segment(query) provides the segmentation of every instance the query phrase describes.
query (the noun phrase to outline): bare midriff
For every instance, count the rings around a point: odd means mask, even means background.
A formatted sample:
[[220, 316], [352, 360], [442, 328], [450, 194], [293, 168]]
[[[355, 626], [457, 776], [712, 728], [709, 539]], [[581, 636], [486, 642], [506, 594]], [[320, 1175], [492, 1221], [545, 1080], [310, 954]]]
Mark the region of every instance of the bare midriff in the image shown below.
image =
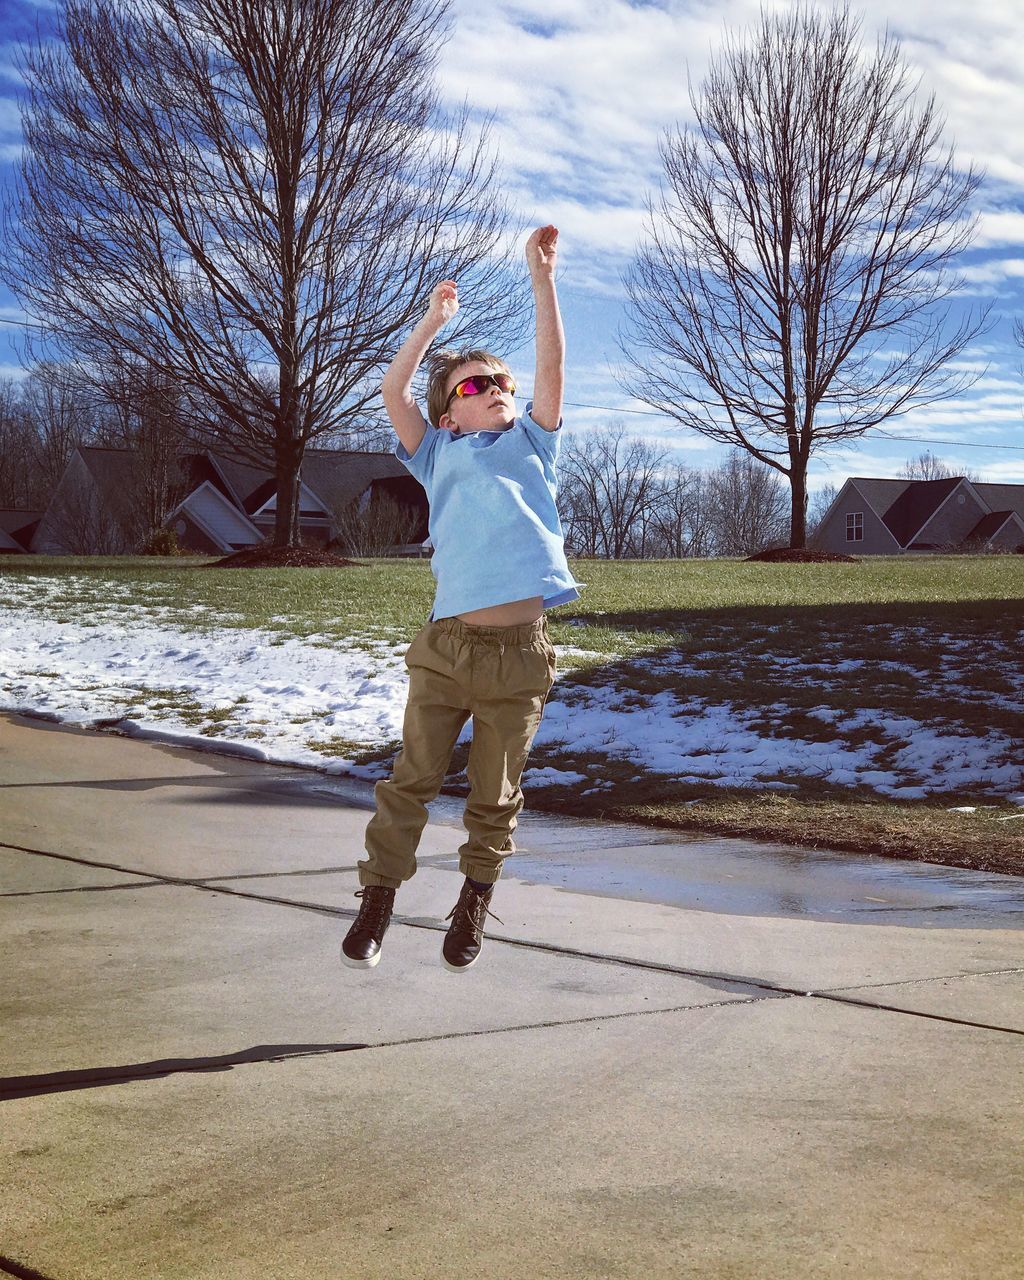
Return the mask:
[[505, 603], [457, 615], [460, 620], [469, 625], [484, 626], [515, 626], [533, 622], [543, 615], [543, 598], [539, 596]]

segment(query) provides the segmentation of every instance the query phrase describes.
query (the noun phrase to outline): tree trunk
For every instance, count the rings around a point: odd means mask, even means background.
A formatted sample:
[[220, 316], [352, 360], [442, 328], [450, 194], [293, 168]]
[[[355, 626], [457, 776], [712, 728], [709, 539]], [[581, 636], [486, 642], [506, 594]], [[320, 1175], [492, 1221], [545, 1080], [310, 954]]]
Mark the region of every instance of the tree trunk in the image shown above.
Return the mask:
[[277, 482], [277, 495], [275, 529], [273, 546], [277, 548], [296, 547], [300, 546], [299, 511], [300, 477], [302, 456], [300, 450], [290, 449], [278, 453], [276, 474]]
[[804, 549], [806, 544], [806, 519], [807, 509], [806, 464], [801, 461], [795, 463], [790, 472], [791, 492], [792, 503], [791, 510], [790, 549]]

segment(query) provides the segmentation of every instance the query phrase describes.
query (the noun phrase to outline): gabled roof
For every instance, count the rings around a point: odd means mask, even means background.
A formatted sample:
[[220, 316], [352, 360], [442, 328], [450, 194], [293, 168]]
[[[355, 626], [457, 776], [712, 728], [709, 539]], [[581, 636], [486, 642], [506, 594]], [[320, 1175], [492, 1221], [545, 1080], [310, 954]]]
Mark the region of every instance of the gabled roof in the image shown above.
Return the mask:
[[30, 551], [33, 536], [44, 513], [20, 509], [0, 510], [0, 552], [9, 553], [26, 553]]
[[9, 551], [29, 551], [33, 535], [45, 512], [21, 509], [0, 509], [0, 550]]
[[222, 478], [222, 487], [226, 485], [230, 498], [248, 514], [257, 509], [266, 500], [266, 496], [273, 488], [273, 468], [271, 464], [265, 468], [210, 450], [207, 455]]
[[[405, 468], [391, 452], [340, 451], [307, 449], [304, 455], [301, 472], [302, 481], [328, 509], [338, 510], [362, 494], [371, 483], [384, 479], [411, 477]], [[273, 466], [261, 467], [229, 455], [207, 450], [194, 450], [181, 455], [180, 463], [190, 492], [207, 481], [237, 504], [249, 517], [265, 505], [276, 489]], [[84, 445], [78, 451], [95, 481], [100, 494], [111, 499], [127, 487], [137, 453], [133, 450]]]
[[1024, 522], [1016, 512], [1007, 510], [992, 512], [984, 516], [967, 536], [966, 541], [974, 541], [987, 540], [995, 536], [1007, 521], [1015, 521], [1024, 528]]
[[865, 477], [851, 477], [848, 483], [854, 485], [876, 515], [881, 519], [892, 504], [913, 482], [907, 479], [880, 479]]
[[[1024, 484], [993, 484], [971, 481], [962, 475], [933, 480], [887, 479], [867, 477], [850, 477], [823, 518], [827, 519], [838, 506], [848, 487], [852, 485], [903, 549], [932, 549], [932, 544], [915, 540], [943, 504], [962, 484], [976, 496], [982, 506], [990, 509], [991, 515], [986, 515], [969, 536], [972, 541], [980, 537], [988, 538], [1004, 524], [1008, 515], [1013, 514], [1024, 524]], [[1001, 518], [992, 526], [991, 521], [997, 513]]]
[[992, 511], [1006, 510], [1015, 512], [1024, 520], [1024, 484], [1007, 483], [1003, 484], [971, 481], [973, 488]]
[[942, 503], [963, 482], [963, 477], [950, 477], [938, 480], [909, 482], [906, 489], [899, 495], [884, 514], [883, 521], [901, 546], [906, 546], [923, 527]]
[[[322, 504], [327, 512], [338, 512], [376, 483], [397, 480], [422, 494], [422, 489], [392, 453], [343, 450], [305, 450], [300, 478], [315, 500], [306, 507]], [[276, 492], [276, 480], [272, 463], [262, 468], [231, 456], [193, 447], [178, 454], [181, 483], [174, 483], [176, 494], [193, 494], [206, 485], [232, 506], [257, 540], [264, 532], [252, 524], [252, 517]], [[99, 502], [115, 512], [137, 481], [137, 450], [83, 444], [75, 450], [93, 481]], [[37, 526], [47, 513], [11, 510], [0, 512], [0, 547], [10, 552], [22, 546], [29, 551]], [[329, 514], [316, 519], [320, 525], [330, 521]], [[265, 527], [266, 513], [259, 518]]]
[[[348, 502], [358, 497], [372, 482], [386, 478], [408, 477], [409, 473], [392, 453], [306, 449], [301, 468], [301, 480], [328, 509], [340, 509]], [[210, 455], [238, 502], [249, 515], [259, 511], [275, 492], [276, 484], [272, 467], [260, 468], [248, 462], [210, 451]]]
[[137, 455], [136, 451], [132, 450], [82, 445], [77, 448], [87, 468], [93, 476], [101, 491], [114, 488], [126, 481]]
[[403, 478], [412, 479], [411, 475], [393, 453], [373, 453], [350, 451], [311, 450], [306, 452], [302, 467], [302, 481], [331, 509], [339, 509], [362, 494], [371, 483], [382, 479]]
[[179, 463], [184, 479], [184, 485], [189, 493], [207, 481], [230, 499], [232, 497], [231, 491], [222, 474], [206, 451], [179, 455]]
[[237, 541], [258, 542], [261, 536], [260, 532], [230, 498], [210, 481], [205, 481], [196, 489], [189, 493], [164, 520], [168, 525], [179, 513], [184, 512], [196, 523], [215, 545], [219, 545], [226, 551], [231, 551], [233, 544], [218, 533], [204, 517], [202, 509], [205, 499], [221, 509], [220, 519], [227, 525], [234, 528]]

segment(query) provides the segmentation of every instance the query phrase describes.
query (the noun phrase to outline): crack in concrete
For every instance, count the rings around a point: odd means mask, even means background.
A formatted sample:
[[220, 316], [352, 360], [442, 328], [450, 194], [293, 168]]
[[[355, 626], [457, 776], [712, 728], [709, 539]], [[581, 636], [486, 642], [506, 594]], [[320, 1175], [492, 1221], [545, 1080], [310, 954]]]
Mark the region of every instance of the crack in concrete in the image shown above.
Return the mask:
[[[693, 979], [713, 988], [737, 994], [752, 990], [779, 996], [813, 998], [971, 1028], [1024, 1036], [1024, 1029], [980, 1022], [900, 1007], [846, 995], [840, 992], [860, 989], [861, 984], [822, 990], [808, 990], [748, 976], [710, 972], [643, 959], [606, 953], [598, 953], [527, 940], [488, 935], [489, 942], [617, 966], [671, 974]], [[154, 882], [293, 908], [346, 919], [355, 917], [357, 911], [232, 889], [201, 880], [153, 873]], [[111, 863], [22, 846], [0, 841], [0, 847], [38, 856], [134, 875], [147, 874]], [[394, 915], [393, 922], [415, 928], [445, 931], [445, 924]], [[878, 986], [895, 986], [901, 983], [889, 983]], [[912, 981], [934, 981], [940, 978]], [[640, 1014], [654, 1011], [635, 1011]]]
[[76, 886], [55, 889], [27, 891], [13, 891], [0, 893], [0, 899], [90, 892], [102, 892], [153, 887], [166, 887], [162, 881], [156, 880], [148, 880], [121, 884]]
[[518, 1032], [561, 1028], [657, 1014], [682, 1013], [783, 997], [769, 995], [619, 1012], [475, 1029], [364, 1043], [293, 1046], [281, 1045], [259, 1046], [229, 1054], [192, 1058], [164, 1059], [112, 1067], [90, 1068], [22, 1076], [0, 1077], [0, 1102], [60, 1092], [67, 1092], [182, 1074], [226, 1071], [240, 1065], [268, 1063], [372, 1049], [385, 1049]]
[[829, 992], [839, 992], [864, 989], [883, 989], [889, 987], [896, 987], [927, 984], [939, 981], [964, 980], [979, 977], [1010, 975], [1024, 975], [1024, 967], [1012, 967], [992, 970], [963, 972], [870, 983], [856, 983], [822, 990]]
[[[309, 877], [349, 873], [358, 869], [354, 865], [318, 869], [303, 869], [291, 871], [256, 873], [245, 873], [221, 876], [197, 877], [185, 883], [196, 886], [243, 880], [255, 880], [275, 878]], [[34, 896], [45, 894], [70, 893], [147, 887], [166, 884], [167, 877], [122, 884], [94, 886], [70, 886], [63, 888], [29, 891], [14, 891], [0, 893], [0, 898]], [[5, 845], [0, 841], [0, 847], [17, 848], [17, 846]], [[58, 857], [65, 856], [50, 853], [42, 856]], [[428, 860], [420, 858], [418, 862], [422, 865]], [[137, 872], [131, 873], [124, 874], [143, 874]], [[86, 863], [85, 865], [103, 865]]]

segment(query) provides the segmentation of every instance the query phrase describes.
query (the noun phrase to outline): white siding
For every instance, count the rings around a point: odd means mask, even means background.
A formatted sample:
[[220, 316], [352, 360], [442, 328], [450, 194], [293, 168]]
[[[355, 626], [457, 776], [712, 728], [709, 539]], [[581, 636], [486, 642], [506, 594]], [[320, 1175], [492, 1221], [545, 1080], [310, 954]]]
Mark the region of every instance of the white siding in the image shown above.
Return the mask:
[[[299, 504], [301, 513], [308, 515], [314, 513], [326, 517], [330, 514], [323, 503], [304, 483], [300, 482]], [[254, 514], [255, 518], [272, 514], [276, 515], [277, 501], [276, 491], [261, 508]]]
[[217, 490], [207, 482], [188, 497], [182, 505], [183, 509], [195, 517], [202, 527], [221, 540], [226, 550], [234, 544], [248, 545], [260, 540], [260, 534], [254, 525]]

